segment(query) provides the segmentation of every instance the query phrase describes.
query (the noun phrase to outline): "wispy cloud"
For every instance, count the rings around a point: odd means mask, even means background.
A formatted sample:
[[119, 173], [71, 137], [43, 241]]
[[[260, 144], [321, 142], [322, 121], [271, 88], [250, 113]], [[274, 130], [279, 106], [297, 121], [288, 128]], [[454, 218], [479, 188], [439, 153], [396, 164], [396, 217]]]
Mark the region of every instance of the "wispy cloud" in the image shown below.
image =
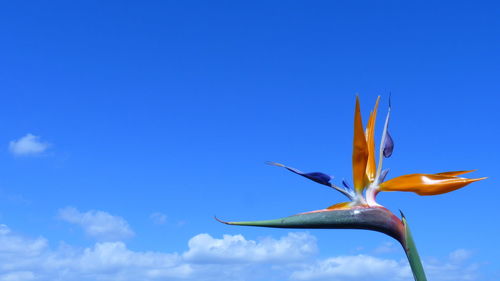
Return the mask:
[[471, 257], [472, 253], [471, 251], [464, 249], [457, 249], [449, 254], [449, 259], [454, 263], [460, 263], [466, 260]]
[[49, 143], [41, 141], [39, 136], [33, 135], [29, 133], [17, 140], [10, 141], [9, 146], [9, 150], [13, 155], [18, 156], [22, 156], [37, 155], [42, 153], [46, 151], [50, 145]]
[[32, 272], [26, 271], [19, 271], [15, 272], [12, 272], [4, 274], [0, 276], [0, 281], [24, 281], [35, 280], [35, 276]]
[[393, 253], [401, 250], [401, 246], [391, 241], [386, 241], [388, 242], [385, 242], [381, 245], [376, 248], [375, 248], [373, 252], [376, 254], [382, 254]]
[[67, 207], [59, 210], [58, 216], [61, 220], [81, 226], [87, 235], [102, 240], [110, 241], [119, 240], [132, 237], [134, 233], [125, 219], [121, 217], [112, 215], [103, 211], [91, 210], [87, 212], [81, 212], [73, 207]]
[[161, 224], [165, 224], [167, 220], [167, 215], [164, 214], [160, 212], [155, 212], [150, 215], [150, 219], [151, 219], [153, 223], [161, 225]]
[[461, 280], [465, 281], [472, 280], [483, 280], [479, 275], [479, 264], [475, 263], [470, 263], [469, 260], [472, 255], [471, 251], [464, 249], [458, 249], [451, 252], [446, 260], [442, 260], [434, 258], [427, 261], [424, 265], [428, 274], [433, 278], [430, 280]]
[[299, 280], [356, 280], [411, 280], [412, 274], [409, 267], [405, 262], [388, 259], [384, 259], [366, 255], [356, 255], [354, 256], [342, 256], [329, 258], [306, 266], [303, 269], [295, 271], [291, 274], [292, 279]]
[[[355, 281], [367, 280], [376, 281], [414, 281], [408, 262], [404, 259], [398, 260], [367, 255], [361, 255], [332, 257], [303, 265], [301, 269], [293, 271], [290, 277], [294, 280], [317, 281], [330, 280]], [[467, 281], [480, 280], [479, 271], [479, 263], [468, 262], [472, 252], [464, 249], [459, 249], [450, 253], [446, 259], [438, 259], [434, 258], [424, 260], [424, 267], [430, 280], [441, 281]]]
[[[19, 255], [26, 256], [32, 255], [36, 256], [44, 251], [48, 245], [48, 241], [45, 239], [40, 237], [34, 239], [30, 238], [26, 238], [18, 235], [14, 235], [6, 225], [2, 224], [0, 226], [0, 252], [2, 257], [8, 259], [15, 259]], [[5, 265], [4, 262], [0, 264]]]

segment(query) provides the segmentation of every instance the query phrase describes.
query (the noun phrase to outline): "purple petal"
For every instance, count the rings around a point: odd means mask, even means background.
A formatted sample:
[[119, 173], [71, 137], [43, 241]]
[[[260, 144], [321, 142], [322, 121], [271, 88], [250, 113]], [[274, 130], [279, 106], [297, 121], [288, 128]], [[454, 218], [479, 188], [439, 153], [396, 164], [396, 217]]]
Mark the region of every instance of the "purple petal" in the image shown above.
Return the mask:
[[324, 185], [330, 186], [330, 182], [332, 178], [330, 176], [323, 173], [317, 172], [310, 172], [312, 173], [307, 173], [299, 174], [311, 180]]
[[349, 184], [344, 178], [342, 181], [342, 184], [346, 189], [351, 190], [352, 190], [352, 188]]
[[392, 138], [388, 130], [386, 132], [384, 145], [383, 150], [383, 154], [385, 158], [389, 158], [392, 155], [394, 147], [394, 143]]
[[292, 167], [289, 167], [279, 163], [268, 161], [267, 164], [280, 167], [283, 167], [292, 172], [307, 178], [318, 183], [331, 187], [330, 180], [331, 182], [332, 177], [326, 174], [318, 172], [305, 173], [299, 170]]
[[389, 169], [386, 169], [382, 171], [379, 177], [379, 181], [377, 182], [382, 183], [384, 181], [389, 171]]
[[391, 106], [391, 95], [390, 93], [389, 100], [389, 109], [387, 115], [382, 138], [383, 142], [383, 155], [385, 158], [389, 158], [392, 154], [394, 147], [394, 143], [392, 138], [389, 132], [388, 128], [390, 116]]

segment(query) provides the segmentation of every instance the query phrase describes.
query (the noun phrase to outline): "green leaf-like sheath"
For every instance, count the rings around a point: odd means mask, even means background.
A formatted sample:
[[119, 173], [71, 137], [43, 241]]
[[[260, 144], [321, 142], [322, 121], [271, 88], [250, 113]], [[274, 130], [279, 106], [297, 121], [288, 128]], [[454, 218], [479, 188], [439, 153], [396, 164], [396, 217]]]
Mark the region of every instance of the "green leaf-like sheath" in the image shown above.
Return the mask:
[[405, 242], [403, 245], [415, 280], [418, 281], [427, 281], [425, 273], [414, 241], [409, 228], [406, 218], [403, 215], [402, 220], [404, 226], [405, 236]]
[[404, 227], [400, 219], [384, 207], [356, 207], [351, 209], [331, 210], [324, 210], [299, 214], [278, 219], [257, 221], [227, 222], [219, 220], [220, 222], [231, 225], [250, 226], [281, 228], [300, 228], [323, 229], [362, 229], [376, 231], [387, 234], [397, 240], [404, 245]]

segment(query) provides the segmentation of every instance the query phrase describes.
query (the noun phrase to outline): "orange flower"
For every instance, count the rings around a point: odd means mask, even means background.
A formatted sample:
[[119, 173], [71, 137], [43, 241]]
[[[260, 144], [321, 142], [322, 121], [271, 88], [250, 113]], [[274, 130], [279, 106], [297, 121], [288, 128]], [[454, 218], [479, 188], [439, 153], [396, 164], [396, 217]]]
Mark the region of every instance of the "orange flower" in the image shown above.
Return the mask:
[[344, 189], [332, 183], [333, 177], [327, 174], [318, 172], [303, 172], [297, 169], [273, 162], [268, 162], [268, 164], [285, 168], [293, 172], [318, 183], [328, 186], [340, 192], [350, 199], [350, 202], [339, 203], [325, 209], [329, 210], [346, 209], [353, 207], [366, 206], [371, 207], [380, 206], [375, 200], [377, 194], [381, 191], [399, 191], [414, 192], [420, 195], [436, 195], [446, 193], [463, 187], [473, 182], [485, 179], [484, 178], [469, 179], [457, 176], [474, 171], [456, 171], [433, 174], [412, 174], [400, 176], [384, 182], [388, 169], [382, 170], [383, 159], [391, 156], [394, 148], [394, 143], [388, 129], [391, 109], [389, 98], [389, 107], [382, 134], [378, 156], [378, 165], [376, 162], [375, 141], [374, 137], [375, 125], [380, 97], [378, 97], [372, 110], [365, 131], [362, 122], [359, 98], [356, 97], [354, 117], [353, 149], [352, 154], [352, 167], [354, 190], [348, 185], [346, 181], [342, 181]]

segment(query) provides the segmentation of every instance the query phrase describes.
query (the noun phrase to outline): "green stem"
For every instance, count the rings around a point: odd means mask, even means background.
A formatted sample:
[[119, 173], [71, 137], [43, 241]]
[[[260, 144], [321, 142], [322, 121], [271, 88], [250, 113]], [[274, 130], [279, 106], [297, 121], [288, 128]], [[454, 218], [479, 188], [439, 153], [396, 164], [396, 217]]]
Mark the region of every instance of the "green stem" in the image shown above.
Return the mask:
[[409, 228], [406, 218], [402, 215], [402, 221], [404, 226], [405, 236], [405, 243], [404, 247], [410, 266], [412, 270], [415, 281], [427, 281], [427, 280], [420, 258], [414, 241]]

